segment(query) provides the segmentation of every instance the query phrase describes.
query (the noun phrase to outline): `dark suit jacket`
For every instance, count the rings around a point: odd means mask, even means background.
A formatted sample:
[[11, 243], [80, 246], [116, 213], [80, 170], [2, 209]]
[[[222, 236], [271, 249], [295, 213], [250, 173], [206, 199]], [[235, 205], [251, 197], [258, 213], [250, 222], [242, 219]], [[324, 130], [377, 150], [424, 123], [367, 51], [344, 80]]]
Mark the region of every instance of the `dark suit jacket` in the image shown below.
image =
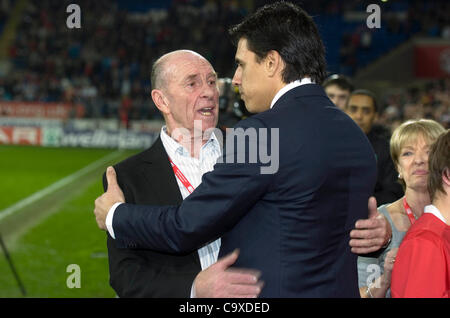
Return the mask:
[[[197, 250], [184, 255], [171, 255], [148, 250], [136, 249], [118, 249], [115, 245], [113, 240], [108, 234], [108, 248], [110, 275], [110, 283], [119, 297], [189, 297], [192, 284], [195, 277], [201, 268]], [[182, 203], [182, 197], [167, 155], [160, 138], [159, 137], [150, 148], [121, 162], [114, 166], [118, 177], [118, 182], [124, 193], [126, 202], [141, 204], [175, 205]], [[106, 189], [106, 180], [104, 176], [104, 185]]]
[[[240, 255], [234, 266], [260, 269], [265, 285], [261, 293], [261, 297], [359, 297], [357, 278], [356, 254], [351, 253], [349, 245], [349, 233], [357, 219], [367, 218], [367, 201], [373, 190], [376, 179], [376, 161], [374, 152], [367, 138], [353, 120], [333, 105], [319, 85], [307, 84], [288, 91], [275, 104], [273, 108], [242, 121], [235, 126], [243, 129], [242, 136], [247, 128], [258, 128], [256, 136], [247, 130], [246, 149], [246, 163], [237, 163], [236, 150], [240, 147], [229, 147], [228, 141], [236, 138], [227, 136], [227, 148], [221, 163], [216, 164], [214, 171], [204, 175], [200, 186], [178, 207], [147, 206], [123, 204], [118, 207], [113, 218], [113, 225], [118, 246], [125, 247], [136, 245], [174, 253], [189, 250], [222, 235], [221, 256], [236, 248], [240, 248]], [[269, 165], [262, 155], [255, 161], [249, 149], [256, 145], [260, 154], [268, 153], [279, 154], [279, 169], [275, 174], [261, 174], [261, 168]], [[271, 143], [271, 138], [276, 136], [279, 132], [279, 142]], [[263, 132], [269, 135], [268, 142], [264, 142]]]
[[398, 181], [398, 173], [396, 170], [390, 154], [390, 147], [389, 142], [390, 136], [390, 132], [382, 126], [373, 126], [371, 130], [367, 136], [373, 148], [377, 158], [377, 168], [378, 172], [377, 179], [374, 190], [374, 195], [377, 201], [377, 206], [396, 201], [404, 195], [402, 187]]

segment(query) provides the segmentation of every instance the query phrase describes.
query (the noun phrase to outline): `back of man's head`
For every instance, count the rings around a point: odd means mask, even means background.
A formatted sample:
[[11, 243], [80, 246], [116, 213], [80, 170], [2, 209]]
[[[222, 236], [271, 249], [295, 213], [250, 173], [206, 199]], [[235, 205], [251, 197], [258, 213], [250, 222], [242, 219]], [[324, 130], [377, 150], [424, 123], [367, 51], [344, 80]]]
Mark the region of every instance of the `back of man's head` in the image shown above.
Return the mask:
[[244, 21], [237, 25], [230, 28], [229, 32], [235, 45], [243, 38], [247, 39], [248, 49], [255, 53], [259, 60], [264, 59], [269, 51], [274, 50], [278, 52], [282, 58], [285, 65], [282, 75], [282, 79], [284, 83], [289, 83], [304, 77], [310, 77], [315, 83], [320, 84], [326, 76], [326, 67], [324, 47], [316, 26], [313, 20], [306, 12], [296, 5], [288, 2], [276, 2], [271, 4], [266, 5], [247, 17]]
[[[448, 131], [439, 136], [435, 143], [431, 147], [428, 162], [429, 168], [428, 185], [428, 189], [430, 193], [430, 198], [434, 201], [439, 193], [449, 196], [450, 193], [446, 192], [445, 188], [449, 189], [450, 187], [450, 165], [450, 130], [446, 130]], [[446, 184], [444, 184], [444, 177], [446, 181]]]

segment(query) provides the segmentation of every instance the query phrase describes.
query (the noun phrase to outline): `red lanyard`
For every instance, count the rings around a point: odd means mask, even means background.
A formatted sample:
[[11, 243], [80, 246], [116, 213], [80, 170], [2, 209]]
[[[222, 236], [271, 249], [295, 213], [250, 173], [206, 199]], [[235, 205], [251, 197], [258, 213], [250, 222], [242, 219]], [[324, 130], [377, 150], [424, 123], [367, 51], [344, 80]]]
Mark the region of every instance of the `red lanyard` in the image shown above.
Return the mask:
[[411, 209], [406, 200], [406, 197], [404, 197], [403, 200], [403, 205], [409, 219], [410, 219], [411, 225], [414, 224], [414, 223], [416, 220], [413, 214]]
[[169, 156], [169, 160], [171, 164], [171, 165], [176, 176], [182, 183], [190, 194], [191, 193], [195, 190], [193, 189], [195, 189], [184, 175], [181, 171], [174, 163]]

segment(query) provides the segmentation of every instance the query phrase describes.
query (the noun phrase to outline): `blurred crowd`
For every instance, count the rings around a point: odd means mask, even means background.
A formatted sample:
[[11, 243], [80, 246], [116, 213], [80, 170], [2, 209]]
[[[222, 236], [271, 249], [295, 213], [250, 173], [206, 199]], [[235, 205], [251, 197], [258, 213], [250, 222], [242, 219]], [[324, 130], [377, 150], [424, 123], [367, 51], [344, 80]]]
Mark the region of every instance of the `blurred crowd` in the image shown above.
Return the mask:
[[[45, 102], [63, 102], [82, 105], [84, 118], [120, 118], [126, 127], [130, 119], [161, 119], [150, 98], [150, 72], [153, 61], [165, 52], [182, 48], [195, 50], [210, 60], [221, 78], [231, 77], [234, 71], [234, 48], [227, 37], [227, 27], [241, 20], [248, 12], [248, 3], [231, 0], [223, 1], [201, 1], [175, 0], [166, 8], [138, 14], [120, 8], [117, 1], [101, 0], [96, 1], [82, 0], [76, 1], [82, 11], [81, 29], [69, 29], [66, 25], [66, 8], [72, 1], [39, 0], [29, 1], [8, 52], [12, 67], [8, 73], [0, 77], [0, 100], [40, 101]], [[430, 82], [426, 88], [404, 90], [382, 97], [383, 109], [380, 120], [393, 125], [412, 116], [432, 117], [442, 122], [448, 121], [449, 81]], [[411, 1], [407, 8], [407, 16], [392, 14], [387, 16], [385, 21], [392, 32], [421, 32], [428, 35], [449, 37], [449, 3], [445, 1]], [[349, 10], [358, 10], [366, 6], [364, 1], [320, 1], [307, 2], [303, 6], [312, 14], [342, 15]], [[367, 39], [358, 28], [353, 34], [346, 34], [342, 40], [341, 62], [353, 64], [356, 60], [351, 56], [353, 47], [367, 46]], [[404, 9], [404, 1], [399, 1], [389, 7], [392, 12]], [[6, 12], [11, 12], [11, 6], [4, 10], [0, 9], [0, 17], [7, 16]], [[253, 4], [257, 7], [267, 2], [255, 0]]]
[[407, 89], [399, 89], [392, 93], [385, 94], [382, 98], [382, 104], [383, 108], [377, 121], [389, 127], [393, 130], [404, 121], [410, 119], [417, 119], [421, 118], [432, 119], [440, 123], [446, 128], [450, 129], [450, 78], [428, 82], [423, 88], [415, 87]]
[[81, 103], [85, 108], [84, 117], [111, 117], [120, 116], [124, 123], [130, 119], [149, 119], [159, 115], [151, 104], [150, 93], [150, 72], [153, 61], [162, 54], [177, 48], [194, 49], [212, 61], [219, 75], [231, 72], [231, 66], [234, 49], [228, 40], [224, 40], [225, 26], [235, 23], [245, 13], [230, 1], [199, 7], [195, 7], [175, 1], [168, 10], [156, 10], [140, 15], [129, 13], [125, 10], [121, 10], [115, 2], [106, 0], [92, 1], [84, 0], [76, 2], [82, 9], [82, 26], [79, 30], [66, 28], [66, 8], [70, 1], [43, 1], [30, 1], [24, 13], [14, 42], [9, 50], [9, 57], [13, 64], [12, 70], [0, 80], [0, 100], [9, 100]]
[[[340, 44], [339, 57], [340, 61], [338, 72], [348, 75], [353, 75], [360, 68], [377, 58], [381, 56], [389, 50], [397, 46], [412, 37], [442, 38], [450, 40], [450, 2], [443, 0], [423, 1], [414, 0], [410, 1], [387, 1], [384, 3], [379, 3], [382, 11], [380, 23], [380, 28], [368, 28], [361, 24], [357, 24], [343, 32]], [[373, 1], [358, 1], [342, 1], [334, 6], [328, 6], [330, 13], [340, 15], [352, 9], [358, 9], [364, 12], [369, 4], [373, 3]]]
[[3, 28], [6, 21], [7, 21], [8, 15], [11, 9], [12, 1], [13, 0], [0, 0], [0, 32], [1, 32]]

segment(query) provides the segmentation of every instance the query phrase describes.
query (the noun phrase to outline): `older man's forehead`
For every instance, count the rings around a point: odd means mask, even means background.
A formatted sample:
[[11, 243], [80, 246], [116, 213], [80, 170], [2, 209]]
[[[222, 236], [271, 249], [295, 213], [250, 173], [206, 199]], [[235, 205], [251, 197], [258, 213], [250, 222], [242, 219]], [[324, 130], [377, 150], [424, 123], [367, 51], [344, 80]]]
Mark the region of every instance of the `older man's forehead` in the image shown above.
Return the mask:
[[217, 74], [211, 65], [207, 60], [201, 59], [188, 59], [179, 61], [180, 64], [174, 65], [174, 70], [177, 74], [179, 76], [186, 78], [204, 77], [204, 76], [208, 78], [213, 77], [217, 77]]
[[217, 78], [217, 75], [211, 64], [202, 56], [196, 52], [184, 50], [175, 51], [162, 57], [162, 62], [164, 63], [163, 70], [164, 76], [168, 85], [170, 82], [181, 84], [194, 78], [199, 77], [205, 77], [208, 79], [212, 77]]

